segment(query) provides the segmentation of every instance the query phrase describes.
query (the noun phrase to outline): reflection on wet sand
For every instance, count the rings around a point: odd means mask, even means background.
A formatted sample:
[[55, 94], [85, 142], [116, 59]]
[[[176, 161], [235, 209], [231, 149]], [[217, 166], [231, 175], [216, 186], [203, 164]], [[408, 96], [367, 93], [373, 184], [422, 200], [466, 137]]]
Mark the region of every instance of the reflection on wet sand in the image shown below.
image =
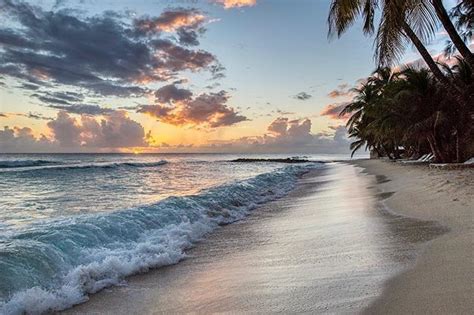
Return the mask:
[[93, 296], [90, 302], [77, 307], [67, 312], [132, 313], [179, 312], [349, 312], [359, 311], [368, 305], [381, 293], [384, 282], [414, 261], [417, 245], [442, 234], [445, 230], [434, 223], [411, 219], [393, 214], [384, 209], [381, 201], [395, 192], [378, 192], [371, 188], [374, 184], [388, 179], [363, 174], [355, 167], [344, 164], [330, 164], [326, 169], [314, 171], [302, 178], [298, 187], [286, 197], [261, 207], [245, 220], [221, 228], [189, 252], [189, 258], [176, 265], [131, 278], [128, 286], [108, 290]]

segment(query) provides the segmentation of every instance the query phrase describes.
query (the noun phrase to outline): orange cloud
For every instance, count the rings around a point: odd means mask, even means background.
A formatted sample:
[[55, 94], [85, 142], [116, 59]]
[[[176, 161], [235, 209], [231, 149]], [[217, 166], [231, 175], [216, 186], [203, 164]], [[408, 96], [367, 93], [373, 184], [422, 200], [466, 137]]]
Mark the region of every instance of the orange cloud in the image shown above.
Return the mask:
[[144, 19], [136, 21], [137, 27], [143, 31], [169, 32], [173, 32], [181, 28], [186, 27], [197, 28], [203, 24], [207, 17], [195, 9], [173, 9], [175, 10], [164, 11], [159, 17], [151, 19]]
[[236, 8], [247, 7], [247, 6], [250, 7], [256, 5], [256, 0], [214, 0], [214, 2], [221, 5], [226, 9]]
[[[170, 105], [163, 105], [159, 104], [153, 105], [143, 105], [139, 106], [137, 112], [144, 113], [156, 118], [160, 121], [169, 124], [179, 126], [207, 126], [211, 128], [234, 125], [239, 122], [247, 120], [247, 117], [241, 115], [232, 108], [226, 105], [229, 96], [223, 91], [218, 93], [202, 94], [191, 100], [191, 94], [184, 94], [184, 89], [173, 91], [172, 98], [167, 93], [165, 98], [161, 100], [176, 100]], [[177, 92], [182, 94], [182, 98], [177, 98]]]
[[341, 120], [346, 120], [350, 118], [351, 114], [346, 114], [342, 116], [340, 116], [341, 111], [346, 107], [348, 103], [346, 102], [342, 102], [344, 103], [338, 103], [330, 104], [326, 105], [320, 113], [321, 116], [327, 116], [332, 119]]
[[350, 89], [348, 84], [344, 83], [345, 84], [340, 84], [337, 88], [328, 93], [328, 96], [331, 98], [345, 97], [349, 97], [352, 95], [352, 91]]

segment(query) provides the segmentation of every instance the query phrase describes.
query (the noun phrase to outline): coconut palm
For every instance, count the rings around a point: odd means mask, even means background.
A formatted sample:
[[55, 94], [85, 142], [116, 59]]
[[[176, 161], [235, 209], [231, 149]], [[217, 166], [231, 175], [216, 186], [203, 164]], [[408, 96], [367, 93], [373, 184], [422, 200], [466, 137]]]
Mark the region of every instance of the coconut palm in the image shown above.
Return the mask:
[[[414, 45], [435, 77], [446, 87], [460, 92], [460, 89], [450, 82], [446, 76], [440, 69], [422, 42], [431, 39], [435, 32], [437, 23], [436, 14], [430, 1], [412, 0], [332, 0], [328, 20], [330, 36], [334, 35], [341, 36], [355, 21], [361, 15], [363, 19], [363, 32], [368, 35], [375, 34], [375, 57], [379, 66], [388, 66], [399, 60], [405, 50], [407, 39]], [[376, 30], [374, 24], [376, 9], [380, 9], [380, 21]]]
[[[442, 5], [441, 0], [433, 0], [434, 5], [441, 20], [451, 39], [446, 48], [445, 51], [448, 55], [452, 55], [456, 49], [458, 50], [465, 60], [467, 60], [471, 69], [474, 69], [474, 56], [465, 43], [470, 41], [472, 37], [474, 28], [474, 1], [460, 1], [451, 11], [450, 17]], [[455, 21], [455, 25], [451, 22], [451, 18]]]
[[398, 110], [405, 118], [405, 125], [404, 140], [414, 139], [427, 142], [436, 160], [446, 162], [451, 160], [449, 142], [446, 136], [450, 137], [449, 115], [443, 106], [447, 105], [445, 103], [446, 95], [433, 78], [432, 74], [427, 69], [418, 69], [408, 68], [402, 72], [403, 79], [399, 90], [394, 96], [398, 105]]
[[[436, 161], [444, 162], [461, 161], [469, 155], [469, 145], [473, 146], [474, 132], [474, 107], [472, 102], [462, 103], [455, 102], [455, 98], [443, 88], [428, 69], [423, 68], [417, 69], [408, 67], [395, 74], [388, 68], [377, 69], [359, 88], [353, 90], [355, 97], [341, 112], [341, 116], [351, 113], [347, 123], [349, 136], [356, 140], [350, 145], [353, 153], [364, 146], [390, 158], [397, 158], [401, 156], [398, 148], [403, 147], [407, 156], [415, 156], [431, 152], [435, 157]], [[442, 69], [449, 79], [459, 85], [464, 87], [464, 98], [472, 101], [474, 97], [474, 92], [472, 88], [474, 81], [473, 72], [464, 59], [457, 57], [457, 64], [453, 66], [441, 65]]]

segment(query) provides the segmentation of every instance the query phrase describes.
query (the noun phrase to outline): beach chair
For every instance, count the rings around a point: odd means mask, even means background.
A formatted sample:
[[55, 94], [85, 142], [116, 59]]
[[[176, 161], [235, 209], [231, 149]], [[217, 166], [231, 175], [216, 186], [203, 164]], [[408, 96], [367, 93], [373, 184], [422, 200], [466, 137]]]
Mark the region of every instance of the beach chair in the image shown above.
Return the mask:
[[429, 155], [423, 159], [422, 162], [430, 162], [434, 160], [434, 156], [431, 152], [431, 154], [427, 154]]
[[421, 163], [425, 162], [425, 160], [429, 158], [430, 154], [425, 154], [423, 155], [419, 158], [415, 160], [410, 160], [400, 161], [401, 163], [406, 164], [410, 164]]
[[471, 157], [471, 158], [464, 162], [464, 164], [474, 164], [474, 157]]
[[474, 168], [474, 156], [463, 163], [432, 163], [430, 164], [430, 168], [435, 169], [467, 169]]

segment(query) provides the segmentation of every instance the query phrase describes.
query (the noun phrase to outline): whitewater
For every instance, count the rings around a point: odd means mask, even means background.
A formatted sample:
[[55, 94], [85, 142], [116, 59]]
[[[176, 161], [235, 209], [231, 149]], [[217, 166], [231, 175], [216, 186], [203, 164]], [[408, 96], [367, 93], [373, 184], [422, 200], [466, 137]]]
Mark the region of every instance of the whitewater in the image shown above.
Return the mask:
[[123, 284], [127, 276], [148, 271], [149, 269], [177, 263], [185, 257], [187, 249], [221, 225], [230, 223], [243, 218], [259, 205], [283, 196], [293, 189], [298, 179], [311, 169], [325, 166], [316, 162], [294, 165], [275, 163], [253, 163], [244, 165], [231, 162], [236, 156], [224, 155], [86, 155], [0, 155], [0, 314], [39, 313], [62, 310], [87, 300], [89, 295], [110, 286]]

